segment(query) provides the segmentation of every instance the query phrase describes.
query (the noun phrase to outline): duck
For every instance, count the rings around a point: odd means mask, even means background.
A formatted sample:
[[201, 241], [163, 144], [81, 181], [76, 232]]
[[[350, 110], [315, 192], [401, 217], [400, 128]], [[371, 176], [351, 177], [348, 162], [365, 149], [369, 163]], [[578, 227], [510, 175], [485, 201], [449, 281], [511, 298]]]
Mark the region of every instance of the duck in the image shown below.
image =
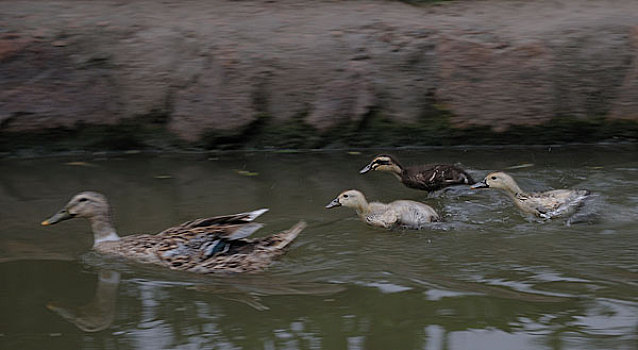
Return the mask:
[[433, 208], [423, 203], [407, 200], [399, 200], [386, 204], [378, 202], [368, 202], [362, 192], [353, 189], [342, 192], [325, 207], [329, 209], [342, 206], [355, 209], [358, 216], [365, 222], [370, 225], [390, 229], [396, 228], [413, 229], [420, 229], [424, 227], [428, 224], [439, 220], [439, 216]]
[[562, 189], [536, 193], [527, 193], [522, 190], [511, 176], [501, 171], [497, 171], [488, 174], [483, 181], [476, 183], [469, 188], [473, 189], [492, 188], [504, 191], [514, 202], [517, 207], [523, 212], [544, 219], [551, 219], [557, 217], [571, 216], [585, 201], [591, 194], [589, 190]]
[[401, 183], [410, 188], [431, 192], [439, 190], [452, 185], [471, 185], [476, 183], [466, 171], [459, 167], [447, 164], [434, 164], [403, 167], [395, 157], [387, 154], [380, 154], [373, 158], [371, 162], [359, 171], [361, 175], [373, 171], [382, 171], [392, 173]]
[[300, 221], [289, 229], [267, 237], [252, 239], [246, 238], [262, 227], [259, 223], [252, 222], [269, 209], [262, 209], [243, 213], [192, 220], [177, 226], [169, 228], [157, 234], [139, 234], [120, 237], [114, 228], [112, 221], [111, 208], [107, 199], [102, 193], [86, 191], [76, 194], [60, 211], [40, 223], [44, 226], [53, 225], [72, 218], [85, 218], [90, 222], [94, 239], [93, 250], [105, 255], [120, 257], [140, 263], [157, 265], [171, 269], [199, 273], [234, 272], [254, 272], [266, 268], [274, 258], [283, 254], [291, 243], [306, 226], [305, 222]]

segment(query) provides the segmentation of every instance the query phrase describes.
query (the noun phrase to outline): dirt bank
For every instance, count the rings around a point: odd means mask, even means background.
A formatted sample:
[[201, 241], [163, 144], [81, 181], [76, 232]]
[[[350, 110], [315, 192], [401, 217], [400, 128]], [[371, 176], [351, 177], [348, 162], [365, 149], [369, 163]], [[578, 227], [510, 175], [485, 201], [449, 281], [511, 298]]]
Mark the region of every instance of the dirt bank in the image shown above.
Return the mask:
[[65, 1], [4, 1], [0, 3], [0, 145], [0, 151], [39, 145], [61, 149], [86, 148], [197, 147], [306, 147], [505, 143], [537, 143], [604, 140], [617, 137], [635, 140], [638, 136], [638, 2], [634, 0], [466, 1], [419, 6], [387, 1], [237, 1], [215, 0], [167, 1]]

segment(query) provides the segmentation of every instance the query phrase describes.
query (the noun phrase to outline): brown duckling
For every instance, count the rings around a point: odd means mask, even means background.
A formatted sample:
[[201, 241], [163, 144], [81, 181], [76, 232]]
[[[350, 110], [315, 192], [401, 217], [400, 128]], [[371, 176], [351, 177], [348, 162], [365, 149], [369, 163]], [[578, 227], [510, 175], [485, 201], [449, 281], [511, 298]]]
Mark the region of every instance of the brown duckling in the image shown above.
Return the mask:
[[325, 207], [328, 209], [343, 206], [355, 209], [358, 216], [365, 222], [373, 226], [377, 226], [387, 228], [397, 228], [420, 229], [432, 222], [439, 220], [439, 216], [433, 208], [423, 203], [407, 200], [399, 200], [386, 204], [378, 202], [368, 202], [365, 197], [360, 191], [354, 190], [349, 190], [343, 192]]
[[464, 184], [470, 185], [475, 183], [472, 177], [464, 170], [454, 165], [442, 164], [437, 164], [414, 166], [404, 168], [395, 157], [386, 154], [382, 154], [376, 156], [370, 163], [360, 170], [360, 174], [364, 174], [370, 171], [383, 171], [392, 173], [406, 186], [412, 188], [430, 192], [442, 189], [449, 186]]
[[541, 218], [548, 219], [563, 216], [568, 216], [574, 213], [584, 202], [590, 196], [590, 191], [586, 190], [574, 190], [564, 189], [554, 190], [538, 193], [527, 193], [522, 190], [511, 176], [503, 172], [492, 172], [486, 176], [484, 180], [471, 186], [472, 189], [487, 188], [493, 188], [502, 190], [512, 199], [517, 207], [525, 213], [534, 215]]
[[86, 218], [90, 222], [94, 236], [93, 249], [99, 252], [132, 260], [138, 262], [158, 265], [172, 269], [201, 273], [224, 272], [243, 272], [260, 270], [268, 266], [275, 257], [282, 255], [290, 244], [306, 226], [304, 222], [299, 222], [288, 230], [267, 237], [252, 239], [245, 239], [263, 225], [251, 222], [268, 210], [264, 209], [238, 214], [198, 219], [165, 230], [155, 235], [141, 234], [121, 237], [117, 235], [112, 223], [110, 206], [105, 196], [95, 192], [83, 192], [76, 195], [56, 214], [41, 223], [45, 226], [55, 224], [61, 221], [73, 218]]

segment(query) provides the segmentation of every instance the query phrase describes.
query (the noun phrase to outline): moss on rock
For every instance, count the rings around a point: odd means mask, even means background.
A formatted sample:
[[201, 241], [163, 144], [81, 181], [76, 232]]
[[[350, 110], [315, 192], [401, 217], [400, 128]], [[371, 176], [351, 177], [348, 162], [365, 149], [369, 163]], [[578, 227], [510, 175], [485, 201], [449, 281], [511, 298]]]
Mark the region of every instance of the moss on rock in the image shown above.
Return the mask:
[[638, 123], [620, 120], [608, 120], [604, 118], [584, 119], [560, 116], [540, 126], [514, 126], [503, 132], [496, 132], [485, 126], [465, 128], [454, 128], [450, 122], [451, 113], [440, 107], [435, 106], [423, 114], [416, 123], [398, 123], [377, 110], [372, 110], [362, 121], [344, 123], [322, 133], [306, 123], [302, 114], [286, 122], [280, 122], [266, 114], [261, 114], [250, 124], [240, 129], [224, 131], [208, 131], [196, 143], [189, 143], [179, 139], [166, 129], [165, 117], [156, 115], [127, 119], [113, 125], [78, 125], [74, 128], [60, 128], [34, 133], [0, 133], [0, 152], [7, 153], [27, 152], [41, 154], [71, 151], [177, 150], [194, 149], [209, 150], [366, 148], [477, 145], [536, 145], [578, 143], [591, 143], [613, 141], [638, 141]]

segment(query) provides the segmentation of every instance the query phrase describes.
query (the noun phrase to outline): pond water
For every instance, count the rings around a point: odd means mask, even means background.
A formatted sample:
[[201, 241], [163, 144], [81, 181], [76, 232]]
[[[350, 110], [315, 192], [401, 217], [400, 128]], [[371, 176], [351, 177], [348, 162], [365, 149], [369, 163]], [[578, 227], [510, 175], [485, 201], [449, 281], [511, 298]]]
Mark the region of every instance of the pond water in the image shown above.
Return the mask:
[[[7, 349], [426, 349], [636, 349], [638, 345], [638, 156], [636, 146], [575, 148], [437, 149], [391, 151], [405, 164], [439, 162], [463, 164], [479, 181], [489, 170], [507, 170], [524, 189], [587, 188], [596, 194], [588, 209], [599, 214], [592, 222], [567, 226], [564, 220], [542, 222], [523, 216], [502, 193], [488, 190], [473, 191], [463, 187], [431, 195], [402, 186], [392, 175], [379, 173], [358, 174], [358, 170], [370, 161], [377, 151], [348, 152], [344, 151], [292, 153], [260, 152], [162, 155], [154, 154], [104, 155], [0, 160], [0, 348]], [[193, 218], [234, 213], [266, 207], [271, 210], [257, 221], [267, 224], [255, 235], [266, 235], [287, 228], [303, 218], [308, 224], [290, 251], [261, 274], [227, 276], [203, 276], [117, 261], [90, 252], [92, 238], [85, 220], [72, 220], [48, 227], [39, 226], [40, 221], [60, 209], [72, 195], [85, 189], [105, 192], [114, 208], [116, 226], [120, 235], [156, 232]], [[360, 189], [371, 200], [411, 199], [431, 204], [446, 220], [422, 231], [392, 232], [364, 225], [349, 208], [323, 209], [340, 191], [352, 188]]]

